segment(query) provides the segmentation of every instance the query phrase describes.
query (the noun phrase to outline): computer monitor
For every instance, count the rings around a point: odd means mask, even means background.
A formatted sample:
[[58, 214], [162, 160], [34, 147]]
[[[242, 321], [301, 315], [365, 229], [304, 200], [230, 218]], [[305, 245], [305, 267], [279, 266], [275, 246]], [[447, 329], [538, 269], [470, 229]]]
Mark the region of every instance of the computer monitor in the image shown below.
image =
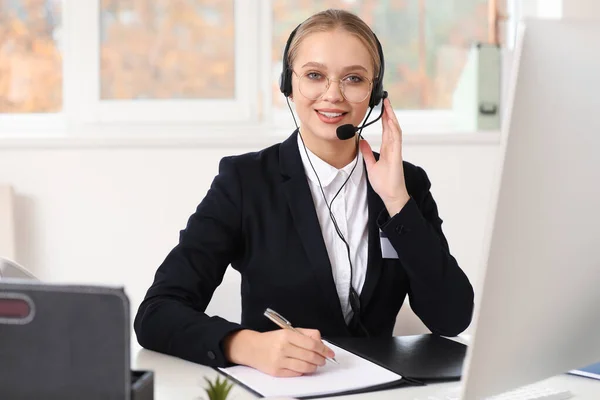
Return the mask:
[[487, 233], [484, 271], [477, 286], [473, 336], [465, 361], [461, 395], [464, 400], [480, 399], [538, 381], [600, 360], [600, 202], [600, 23], [592, 21], [527, 20], [522, 26], [515, 55], [507, 112], [502, 134], [502, 149], [495, 194]]

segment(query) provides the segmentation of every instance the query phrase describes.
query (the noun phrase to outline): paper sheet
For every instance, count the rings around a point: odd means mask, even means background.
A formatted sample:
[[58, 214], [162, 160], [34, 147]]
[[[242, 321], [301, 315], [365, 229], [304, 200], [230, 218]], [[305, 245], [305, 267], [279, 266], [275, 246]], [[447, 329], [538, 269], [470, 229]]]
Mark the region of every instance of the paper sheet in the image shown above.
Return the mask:
[[328, 361], [313, 374], [287, 378], [274, 377], [249, 367], [243, 366], [236, 366], [219, 369], [265, 397], [276, 396], [288, 396], [292, 397], [315, 396], [344, 392], [350, 390], [360, 389], [400, 380], [401, 376], [330, 343], [324, 341], [335, 353], [335, 357], [339, 364], [335, 364]]

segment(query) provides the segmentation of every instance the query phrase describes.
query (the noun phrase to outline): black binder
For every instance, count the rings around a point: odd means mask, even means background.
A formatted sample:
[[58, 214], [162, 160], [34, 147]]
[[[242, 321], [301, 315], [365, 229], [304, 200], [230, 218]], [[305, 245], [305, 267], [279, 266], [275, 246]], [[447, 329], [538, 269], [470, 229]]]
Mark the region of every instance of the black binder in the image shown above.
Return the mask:
[[0, 397], [13, 400], [26, 399], [78, 399], [151, 400], [153, 396], [153, 372], [130, 370], [130, 315], [129, 302], [122, 288], [110, 288], [93, 286], [56, 285], [23, 280], [0, 281], [0, 376]]
[[[466, 346], [462, 344], [446, 338], [430, 334], [423, 335], [369, 338], [352, 337], [327, 338], [328, 341], [350, 352], [401, 376], [399, 380], [375, 386], [338, 392], [329, 393], [325, 395], [297, 396], [301, 399], [314, 399], [324, 397], [332, 397], [393, 389], [407, 386], [424, 385], [428, 383], [460, 380], [462, 373], [462, 367], [466, 352]], [[225, 372], [215, 368], [219, 372], [225, 375], [231, 380], [259, 397], [263, 397], [262, 394]]]
[[349, 351], [398, 374], [410, 382], [421, 383], [451, 381], [460, 380], [462, 373], [462, 369], [467, 347], [463, 344], [459, 343], [447, 338], [431, 334], [389, 337], [365, 338], [348, 337], [328, 339], [333, 343]]

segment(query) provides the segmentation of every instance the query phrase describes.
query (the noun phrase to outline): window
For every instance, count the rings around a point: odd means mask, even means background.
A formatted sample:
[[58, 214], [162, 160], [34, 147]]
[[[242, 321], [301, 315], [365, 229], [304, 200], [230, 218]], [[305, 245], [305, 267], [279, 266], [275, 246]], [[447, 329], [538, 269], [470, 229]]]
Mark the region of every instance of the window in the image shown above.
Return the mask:
[[73, 22], [83, 33], [78, 41], [73, 41], [73, 54], [88, 56], [73, 57], [71, 64], [82, 82], [94, 82], [79, 88], [73, 88], [72, 95], [81, 101], [71, 104], [79, 123], [85, 124], [122, 123], [132, 124], [147, 123], [221, 125], [256, 121], [256, 94], [259, 90], [256, 78], [258, 59], [256, 50], [258, 46], [256, 25], [257, 11], [251, 2], [244, 0], [163, 0], [145, 1], [123, 0], [95, 0], [95, 7], [78, 0], [67, 2], [74, 19], [76, 15], [79, 19]]
[[61, 0], [41, 0], [19, 1], [0, 0], [0, 114], [51, 113], [61, 112], [63, 95], [62, 84], [62, 64], [61, 55], [62, 9]]
[[208, 1], [193, 1], [169, 0], [140, 2], [131, 0], [106, 0], [101, 3], [100, 15], [101, 21], [101, 87], [100, 96], [102, 100], [171, 99], [233, 99], [235, 91], [234, 16], [232, 0]]
[[[357, 13], [374, 29], [383, 46], [386, 63], [384, 85], [407, 126], [425, 129], [434, 126], [443, 130], [452, 113], [452, 97], [472, 43], [487, 40], [489, 2], [497, 2], [503, 12], [507, 3], [535, 0], [154, 0], [0, 0], [0, 134], [6, 134], [6, 120], [20, 122], [36, 118], [61, 117], [63, 134], [80, 136], [92, 131], [100, 134], [118, 126], [117, 134], [136, 131], [144, 135], [148, 126], [165, 135], [185, 125], [188, 134], [199, 136], [227, 130], [241, 134], [241, 129], [251, 128], [266, 134], [280, 127], [289, 133], [292, 122], [278, 84], [283, 49], [289, 35], [295, 26], [316, 11], [328, 8], [342, 8]], [[44, 131], [48, 125], [39, 121], [36, 126]]]

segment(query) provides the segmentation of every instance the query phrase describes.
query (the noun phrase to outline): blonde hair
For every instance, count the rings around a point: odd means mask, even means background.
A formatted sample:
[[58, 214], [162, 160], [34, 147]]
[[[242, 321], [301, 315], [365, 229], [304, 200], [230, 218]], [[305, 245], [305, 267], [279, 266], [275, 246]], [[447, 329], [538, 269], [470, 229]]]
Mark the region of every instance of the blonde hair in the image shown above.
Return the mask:
[[358, 38], [366, 47], [372, 60], [374, 70], [374, 74], [373, 78], [379, 78], [381, 60], [377, 44], [377, 40], [373, 32], [365, 22], [353, 13], [344, 10], [336, 9], [329, 9], [315, 14], [310, 17], [299, 26], [291, 42], [287, 56], [288, 65], [291, 67], [298, 53], [299, 46], [304, 38], [309, 35], [316, 32], [329, 32], [336, 29], [342, 29]]

